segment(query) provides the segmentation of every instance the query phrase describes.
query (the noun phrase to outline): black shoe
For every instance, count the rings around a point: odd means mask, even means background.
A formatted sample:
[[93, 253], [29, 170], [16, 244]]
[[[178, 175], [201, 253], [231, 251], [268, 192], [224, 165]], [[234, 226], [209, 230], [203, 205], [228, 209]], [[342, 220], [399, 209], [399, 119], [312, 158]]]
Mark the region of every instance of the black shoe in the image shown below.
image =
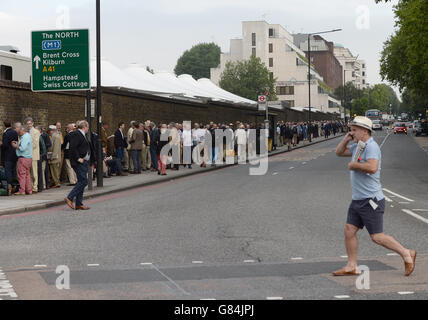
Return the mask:
[[112, 177], [108, 175], [104, 175], [103, 178], [110, 178]]

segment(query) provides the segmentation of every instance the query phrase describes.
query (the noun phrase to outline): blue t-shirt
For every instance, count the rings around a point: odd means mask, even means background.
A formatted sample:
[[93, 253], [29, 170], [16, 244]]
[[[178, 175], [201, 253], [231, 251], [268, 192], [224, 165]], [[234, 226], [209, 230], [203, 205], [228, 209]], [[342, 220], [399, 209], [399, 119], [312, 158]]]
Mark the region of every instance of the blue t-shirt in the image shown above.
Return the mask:
[[[381, 161], [381, 151], [378, 145], [374, 140], [372, 136], [366, 143], [366, 146], [360, 158], [361, 158], [360, 162], [363, 163], [370, 159], [374, 159], [378, 160], [378, 169], [376, 173], [372, 174], [365, 173], [359, 170], [351, 170], [350, 174], [352, 189], [352, 200], [361, 200], [375, 197], [378, 201], [384, 198], [380, 181]], [[357, 144], [352, 144], [349, 148], [353, 157], [356, 150]]]
[[25, 133], [24, 135], [20, 137], [19, 144], [19, 149], [16, 150], [16, 155], [19, 157], [28, 158], [32, 158], [32, 138], [30, 134], [29, 133]]

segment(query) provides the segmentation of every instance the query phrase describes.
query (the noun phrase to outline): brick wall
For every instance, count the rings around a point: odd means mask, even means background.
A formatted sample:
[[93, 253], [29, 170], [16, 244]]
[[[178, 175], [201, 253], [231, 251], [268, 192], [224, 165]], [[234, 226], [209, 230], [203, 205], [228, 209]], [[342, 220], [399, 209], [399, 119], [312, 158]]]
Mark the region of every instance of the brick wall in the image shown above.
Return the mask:
[[[157, 123], [161, 121], [170, 122], [181, 122], [185, 120], [206, 123], [210, 121], [219, 122], [234, 122], [238, 120], [251, 123], [256, 122], [262, 122], [264, 118], [264, 112], [258, 112], [255, 107], [248, 107], [225, 104], [219, 102], [199, 103], [159, 97], [151, 95], [110, 88], [104, 88], [102, 98], [102, 120], [109, 124], [108, 134], [113, 134], [119, 121], [125, 121], [127, 128], [131, 120], [145, 121], [149, 119]], [[23, 121], [26, 117], [31, 116], [36, 124], [40, 124], [45, 128], [49, 125], [60, 121], [64, 130], [66, 124], [85, 118], [85, 104], [86, 96], [85, 92], [57, 93], [35, 93], [31, 91], [29, 83], [24, 83], [9, 81], [0, 81], [0, 135], [3, 131], [3, 121], [8, 120], [12, 122]], [[276, 116], [275, 120], [294, 121], [308, 121], [308, 113], [287, 109], [285, 110], [271, 110]], [[312, 113], [312, 120], [332, 119], [332, 116], [318, 113]], [[96, 128], [95, 118], [91, 124]]]

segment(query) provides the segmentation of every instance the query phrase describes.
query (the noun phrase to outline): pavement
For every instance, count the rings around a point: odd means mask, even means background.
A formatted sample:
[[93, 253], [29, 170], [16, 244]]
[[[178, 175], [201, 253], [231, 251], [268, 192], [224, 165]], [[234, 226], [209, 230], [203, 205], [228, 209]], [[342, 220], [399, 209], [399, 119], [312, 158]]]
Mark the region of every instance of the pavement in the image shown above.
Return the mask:
[[[85, 189], [84, 198], [85, 200], [93, 198], [139, 187], [151, 185], [168, 181], [183, 177], [189, 176], [223, 168], [231, 165], [224, 164], [213, 167], [207, 166], [205, 169], [193, 164], [192, 169], [180, 167], [180, 171], [167, 170], [167, 176], [160, 176], [155, 172], [148, 171], [144, 172], [140, 175], [135, 175], [131, 174], [127, 176], [114, 177], [103, 180], [103, 187], [99, 188], [96, 185], [96, 181], [93, 181], [93, 190]], [[0, 216], [14, 214], [62, 205], [66, 196], [72, 188], [62, 183], [61, 188], [44, 190], [43, 192], [27, 196], [13, 196], [0, 198]], [[313, 144], [336, 138], [344, 134], [340, 134], [327, 138], [321, 137], [315, 139], [311, 142], [306, 141], [302, 142], [293, 149], [294, 150]], [[287, 147], [280, 147], [274, 151], [269, 153], [270, 156], [289, 151]], [[235, 165], [237, 164], [237, 160], [235, 156]]]
[[[240, 165], [214, 170], [208, 170], [194, 175], [121, 191], [87, 200], [90, 211], [73, 211], [64, 205], [0, 217], [0, 232], [2, 239], [0, 250], [0, 283], [8, 288], [0, 292], [2, 299], [111, 299], [182, 300], [197, 299], [314, 300], [403, 300], [428, 299], [428, 253], [426, 246], [428, 239], [428, 173], [426, 169], [428, 155], [412, 136], [394, 135], [386, 130], [374, 133], [374, 138], [382, 148], [382, 187], [387, 200], [384, 218], [384, 230], [405, 246], [418, 251], [415, 272], [409, 277], [404, 277], [404, 266], [401, 257], [373, 243], [365, 229], [359, 232], [359, 268], [367, 267], [363, 283], [369, 287], [357, 288], [358, 277], [333, 277], [331, 273], [346, 264], [346, 252], [343, 241], [343, 229], [351, 196], [347, 159], [335, 156], [338, 138], [269, 157], [269, 171], [264, 175], [249, 175], [249, 165]], [[59, 290], [58, 281], [68, 268], [70, 288]]]

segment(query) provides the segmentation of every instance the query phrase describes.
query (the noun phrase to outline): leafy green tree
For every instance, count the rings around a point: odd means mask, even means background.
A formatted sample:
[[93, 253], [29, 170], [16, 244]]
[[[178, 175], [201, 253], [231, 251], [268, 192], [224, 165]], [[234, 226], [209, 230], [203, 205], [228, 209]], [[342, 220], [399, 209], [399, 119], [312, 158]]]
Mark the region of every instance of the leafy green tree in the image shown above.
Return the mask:
[[210, 68], [219, 66], [220, 60], [221, 48], [214, 43], [200, 43], [200, 44], [193, 46], [190, 50], [186, 50], [178, 60], [174, 71], [176, 75], [187, 74], [192, 75], [195, 79], [206, 78], [210, 78]]
[[[399, 0], [394, 9], [397, 30], [384, 44], [380, 62], [380, 71], [382, 78], [397, 86], [402, 90], [407, 87], [414, 96], [424, 99], [428, 94], [428, 18], [428, 1], [424, 0]], [[376, 2], [382, 2], [382, 0], [376, 0]]]
[[262, 95], [266, 92], [266, 88], [268, 88], [269, 94], [269, 101], [276, 101], [277, 97], [275, 91], [275, 78], [271, 78], [268, 69], [259, 57], [251, 56], [249, 60], [230, 62], [230, 61], [226, 63], [225, 69], [222, 73], [219, 83], [220, 87], [228, 91], [251, 100], [257, 100], [258, 95]]
[[[345, 86], [345, 105], [348, 110], [352, 106], [352, 114], [363, 115], [369, 109], [377, 109], [384, 112], [389, 112], [390, 104], [393, 113], [397, 113], [400, 106], [400, 103], [394, 90], [389, 86], [385, 84], [377, 84], [372, 87], [370, 87], [363, 89], [359, 89], [354, 86], [352, 82], [347, 82]], [[335, 96], [339, 99], [343, 99], [343, 87], [339, 86], [335, 91]]]

